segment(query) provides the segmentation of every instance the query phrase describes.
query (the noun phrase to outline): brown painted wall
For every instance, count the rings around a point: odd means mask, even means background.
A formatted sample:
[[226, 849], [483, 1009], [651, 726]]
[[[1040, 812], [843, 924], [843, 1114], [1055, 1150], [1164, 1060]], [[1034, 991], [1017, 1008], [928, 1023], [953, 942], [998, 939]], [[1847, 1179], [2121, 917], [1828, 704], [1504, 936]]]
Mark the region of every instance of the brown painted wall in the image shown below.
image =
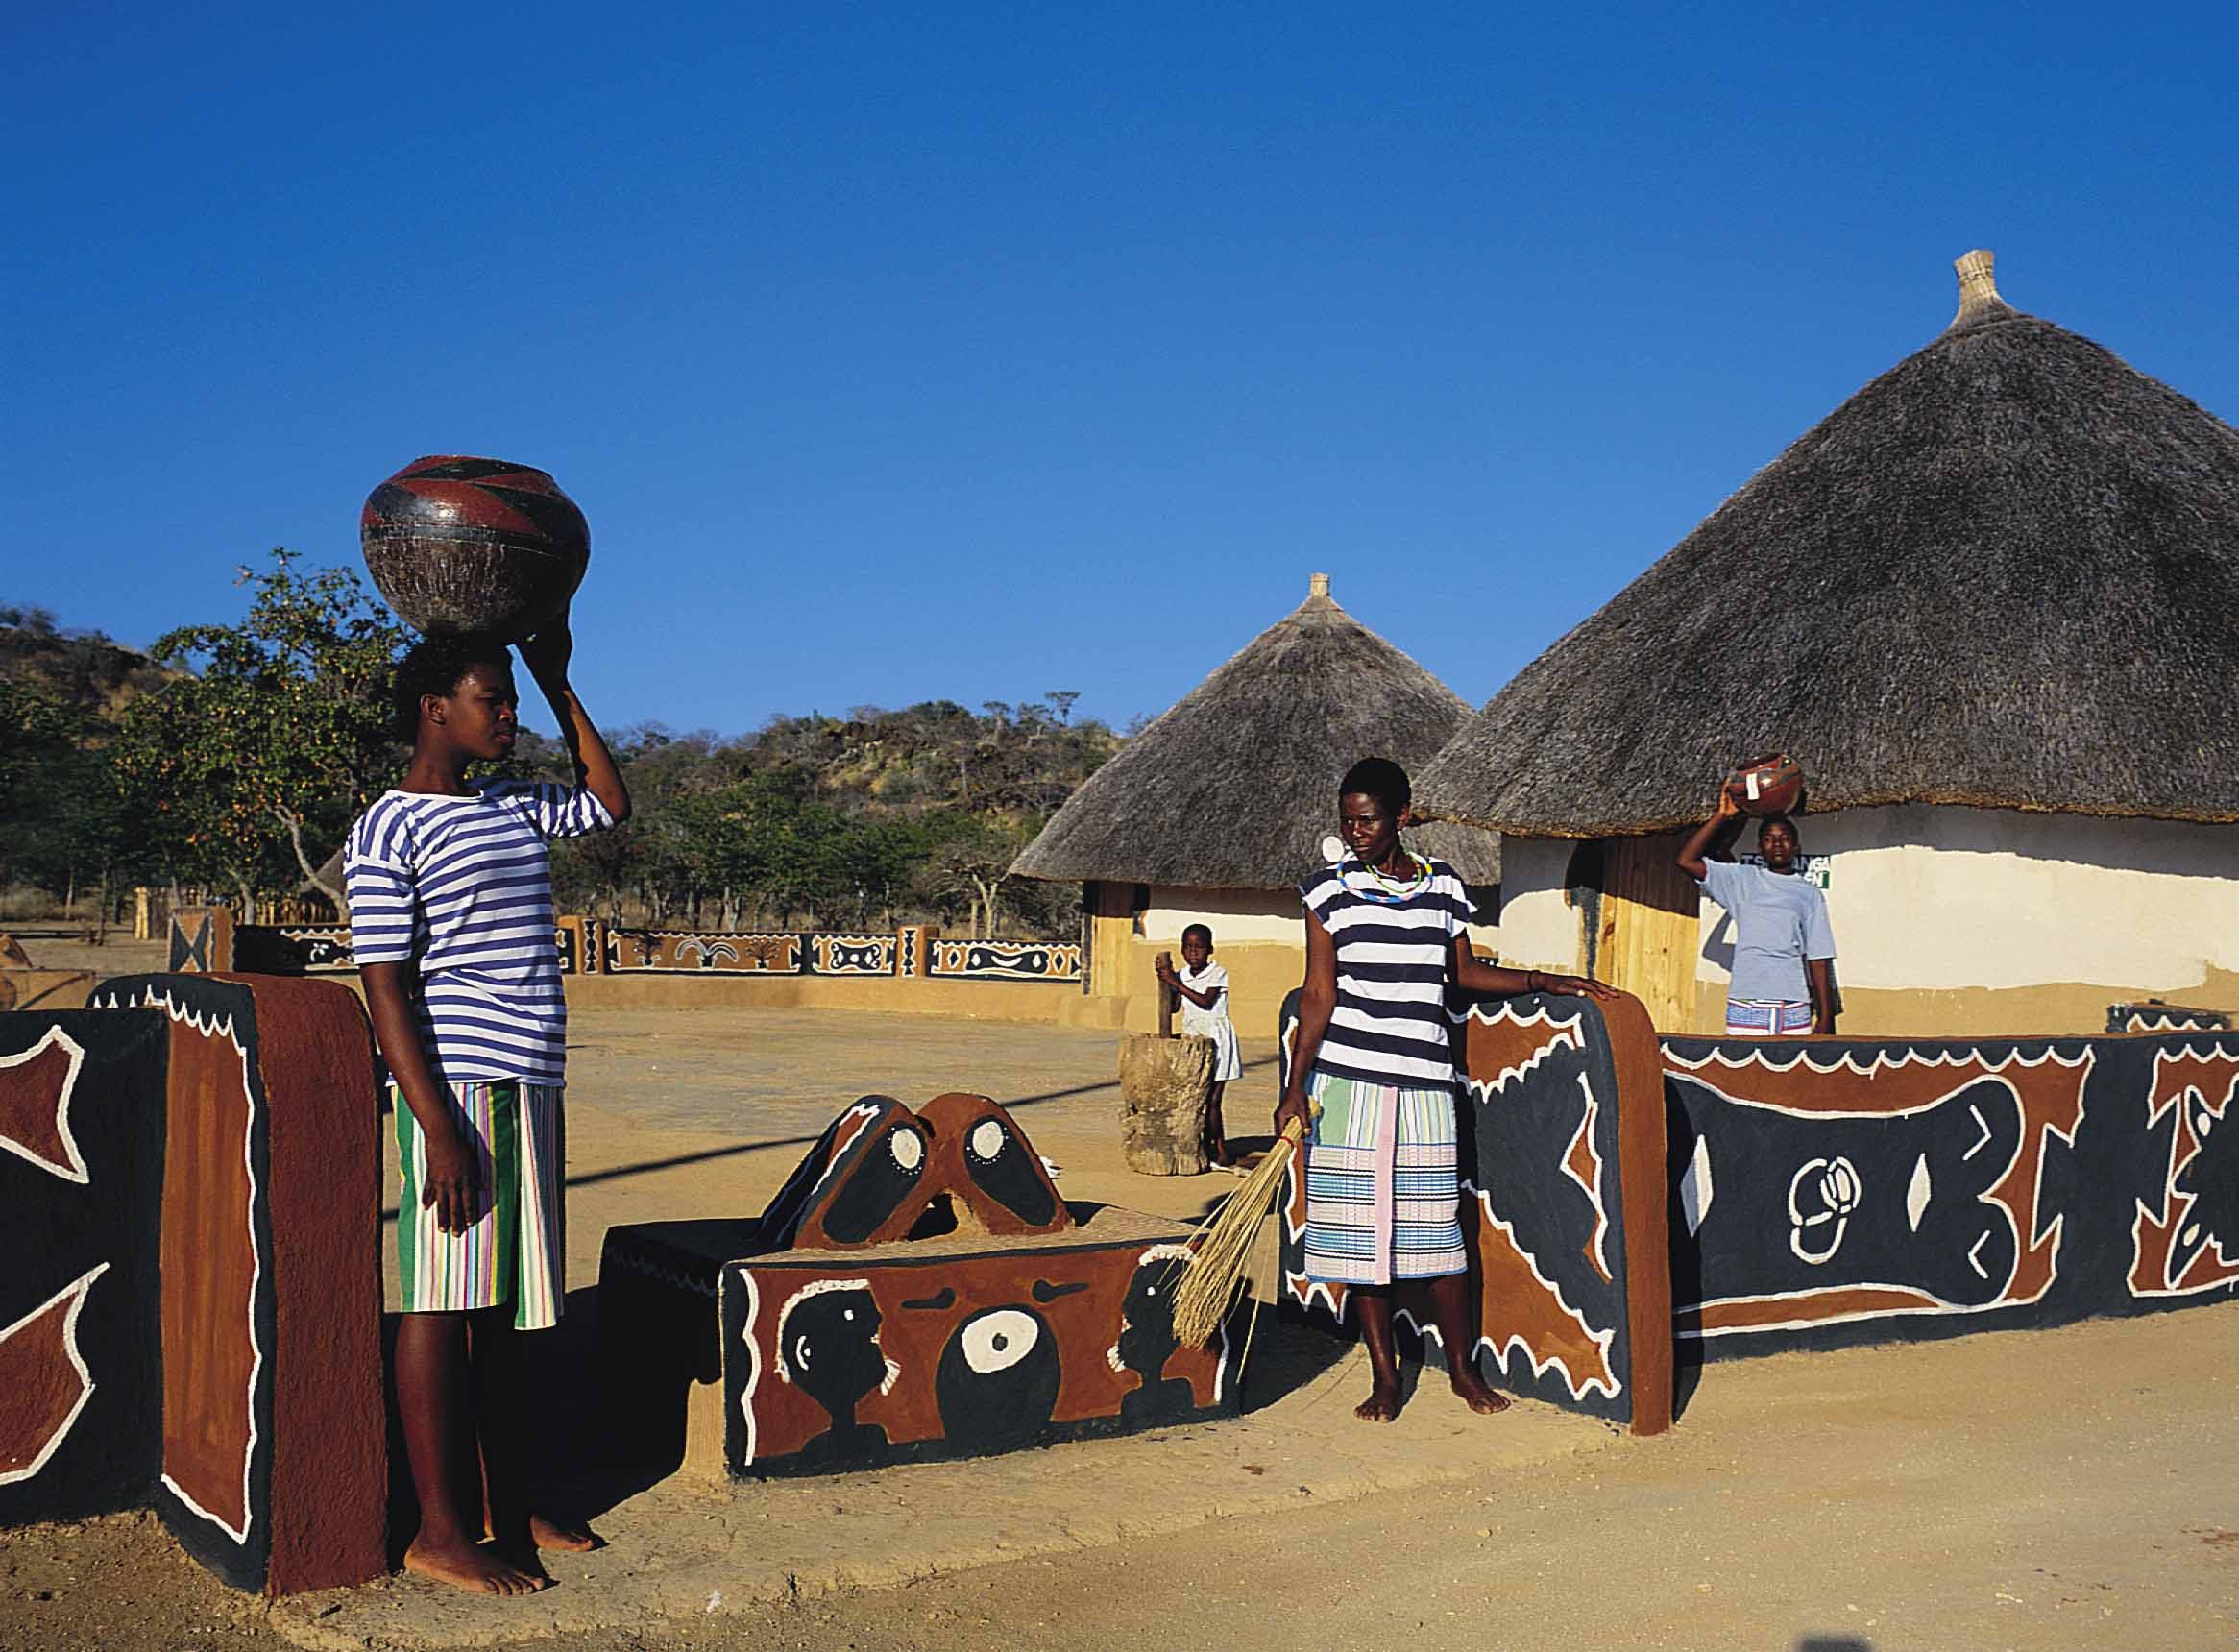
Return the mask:
[[386, 1435], [380, 1339], [381, 1268], [377, 1223], [361, 1217], [380, 1204], [380, 1119], [375, 1088], [371, 1031], [363, 1012], [333, 981], [256, 981], [261, 1074], [266, 1098], [277, 1319], [273, 1400], [272, 1538], [267, 1592], [280, 1594], [357, 1583], [385, 1573]]
[[251, 1157], [253, 1108], [241, 1054], [231, 1037], [212, 1036], [175, 1019], [171, 1040], [168, 1128], [161, 1237], [164, 1474], [177, 1490], [240, 1541], [250, 1528], [252, 1510], [246, 1473], [254, 1430], [252, 1375], [256, 1361], [253, 1303], [257, 1258], [253, 1248]]

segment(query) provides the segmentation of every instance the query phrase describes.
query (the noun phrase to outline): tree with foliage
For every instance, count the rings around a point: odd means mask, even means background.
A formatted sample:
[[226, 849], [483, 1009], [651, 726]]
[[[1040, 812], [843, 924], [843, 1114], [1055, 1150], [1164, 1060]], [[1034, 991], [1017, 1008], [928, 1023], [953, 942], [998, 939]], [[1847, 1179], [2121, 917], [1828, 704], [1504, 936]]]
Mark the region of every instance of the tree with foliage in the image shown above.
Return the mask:
[[117, 789], [110, 746], [120, 707], [162, 679], [154, 664], [96, 631], [63, 630], [45, 609], [0, 605], [0, 881], [41, 887], [74, 908], [83, 890], [97, 887], [103, 911], [113, 878], [131, 872], [135, 845]]
[[411, 637], [402, 624], [369, 600], [355, 574], [344, 569], [298, 571], [296, 554], [276, 548], [268, 571], [241, 571], [240, 580], [255, 591], [250, 612], [240, 624], [182, 626], [158, 640], [153, 658], [184, 673], [127, 708], [116, 749], [117, 769], [148, 843], [184, 877], [232, 882], [248, 904], [258, 889], [312, 887], [341, 906], [341, 892], [319, 875], [318, 863], [340, 844], [352, 821], [398, 771], [402, 760], [388, 698], [393, 667]]

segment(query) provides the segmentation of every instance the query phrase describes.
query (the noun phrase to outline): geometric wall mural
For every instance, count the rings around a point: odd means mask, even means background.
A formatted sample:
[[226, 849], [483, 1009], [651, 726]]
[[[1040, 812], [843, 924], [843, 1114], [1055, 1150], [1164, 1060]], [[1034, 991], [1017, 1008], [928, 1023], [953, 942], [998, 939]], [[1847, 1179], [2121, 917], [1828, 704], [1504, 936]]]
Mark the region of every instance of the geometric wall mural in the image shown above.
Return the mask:
[[15, 1265], [0, 1296], [0, 1526], [154, 1503], [183, 1545], [232, 1586], [281, 1593], [377, 1577], [385, 1569], [385, 1430], [379, 1339], [378, 1155], [369, 1030], [354, 995], [335, 983], [199, 974], [126, 978], [103, 984], [84, 1012], [0, 1014], [0, 1236]]
[[162, 1188], [166, 1037], [159, 1018], [77, 1011], [0, 1013], [0, 1248], [12, 1260], [0, 1292], [0, 1527], [42, 1519], [75, 1518], [142, 1503], [159, 1467], [160, 1389], [158, 1219]]
[[721, 1397], [720, 1462], [731, 1475], [791, 1474], [1003, 1450], [1232, 1414], [1237, 1405], [1226, 1330], [1207, 1348], [1181, 1347], [1171, 1324], [1171, 1287], [1188, 1253], [1189, 1227], [1128, 1210], [1063, 1202], [1016, 1119], [988, 1098], [957, 1092], [913, 1110], [888, 1097], [864, 1097], [838, 1116], [759, 1219], [636, 1224], [609, 1228], [599, 1276], [601, 1325], [613, 1367], [658, 1410], [673, 1410], [682, 1385], [718, 1384]]
[[2239, 1130], [2217, 1135], [2239, 1085], [2239, 1033], [2184, 1032], [2059, 1039], [1767, 1041], [1666, 1038], [1675, 1331], [1710, 1356], [2061, 1322], [2227, 1294], [2239, 1283]]

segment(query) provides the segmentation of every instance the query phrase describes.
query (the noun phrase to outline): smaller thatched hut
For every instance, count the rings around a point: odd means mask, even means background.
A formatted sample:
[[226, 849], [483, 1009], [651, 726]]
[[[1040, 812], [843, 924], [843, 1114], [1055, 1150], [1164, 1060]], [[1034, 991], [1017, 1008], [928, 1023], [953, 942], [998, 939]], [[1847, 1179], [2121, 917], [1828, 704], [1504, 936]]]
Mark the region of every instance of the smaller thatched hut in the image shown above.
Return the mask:
[[[1358, 757], [1384, 754], [1413, 770], [1439, 750], [1469, 717], [1469, 706], [1422, 666], [1351, 618], [1329, 595], [1327, 576], [1316, 573], [1304, 603], [1260, 635], [1133, 739], [1070, 798], [1015, 862], [1019, 875], [1083, 883], [1089, 922], [1087, 1021], [1144, 1030], [1156, 1025], [1156, 994], [1151, 962], [1159, 950], [1177, 953], [1183, 927], [1202, 920], [1215, 933], [1218, 959], [1230, 973], [1231, 1014], [1246, 1036], [1272, 1033], [1281, 997], [1302, 979], [1305, 930], [1295, 885], [1322, 858], [1322, 840], [1334, 829], [1336, 784]], [[1438, 825], [1410, 832], [1409, 841], [1452, 862], [1466, 881], [1488, 890], [1481, 904], [1490, 919], [1499, 872], [1497, 837], [1465, 827]]]
[[2157, 994], [2223, 1006], [2239, 988], [2239, 431], [2097, 344], [2012, 307], [1996, 292], [1987, 252], [1959, 259], [1960, 309], [1946, 330], [1834, 409], [1624, 590], [1521, 670], [1418, 779], [1418, 809], [1503, 834], [1502, 948], [1517, 963], [1592, 968], [1640, 994], [1667, 1029], [1719, 1026], [1731, 937], [1671, 860], [1681, 833], [1710, 814], [1724, 765], [1767, 751], [1788, 750], [1806, 767], [1811, 814], [1802, 827], [1836, 926], [1847, 1032], [2092, 1032], [2110, 1002]]

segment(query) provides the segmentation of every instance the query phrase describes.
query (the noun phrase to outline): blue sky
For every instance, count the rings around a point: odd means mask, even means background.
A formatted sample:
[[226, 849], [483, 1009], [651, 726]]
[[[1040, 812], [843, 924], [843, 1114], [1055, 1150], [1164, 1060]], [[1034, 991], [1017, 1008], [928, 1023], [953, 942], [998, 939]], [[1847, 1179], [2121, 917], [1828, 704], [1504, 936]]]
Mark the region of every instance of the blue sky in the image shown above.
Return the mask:
[[143, 644], [173, 624], [239, 615], [231, 571], [275, 545], [356, 567], [355, 513], [372, 484], [422, 452], [489, 453], [550, 469], [590, 515], [595, 553], [578, 612], [579, 688], [601, 720], [744, 731], [773, 713], [1080, 691], [1080, 712], [1119, 722], [1162, 709], [1330, 572], [1342, 603], [1476, 703], [1651, 561], [1809, 425], [1950, 319], [1957, 255], [1990, 246], [2008, 300], [2098, 339], [2227, 418], [2239, 418], [2239, 231], [2229, 89], [2239, 34], [2229, 8], [1107, 6], [590, 6], [9, 8], [2, 22], [11, 253], [0, 262], [0, 595]]

